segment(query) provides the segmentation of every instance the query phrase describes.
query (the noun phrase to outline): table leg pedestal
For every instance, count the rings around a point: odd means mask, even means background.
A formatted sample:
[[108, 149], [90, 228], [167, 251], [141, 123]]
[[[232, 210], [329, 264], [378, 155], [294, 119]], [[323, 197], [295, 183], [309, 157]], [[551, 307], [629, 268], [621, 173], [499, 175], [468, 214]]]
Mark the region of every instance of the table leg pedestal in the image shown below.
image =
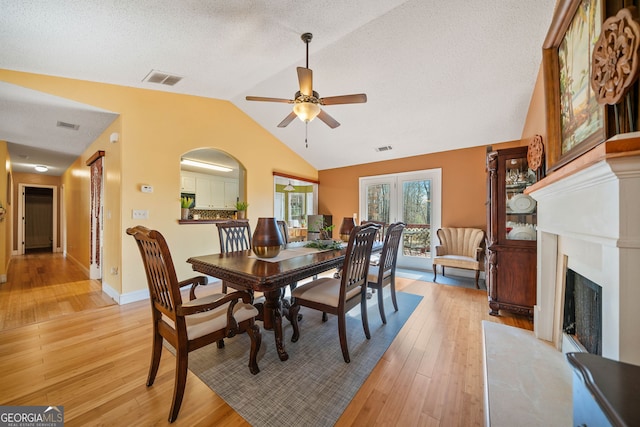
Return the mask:
[[282, 323], [282, 305], [281, 301], [283, 294], [283, 289], [277, 289], [277, 290], [265, 292], [264, 314], [263, 327], [268, 330], [273, 330], [274, 334], [276, 347], [280, 360], [284, 361], [288, 360], [288, 354], [285, 349], [283, 336]]

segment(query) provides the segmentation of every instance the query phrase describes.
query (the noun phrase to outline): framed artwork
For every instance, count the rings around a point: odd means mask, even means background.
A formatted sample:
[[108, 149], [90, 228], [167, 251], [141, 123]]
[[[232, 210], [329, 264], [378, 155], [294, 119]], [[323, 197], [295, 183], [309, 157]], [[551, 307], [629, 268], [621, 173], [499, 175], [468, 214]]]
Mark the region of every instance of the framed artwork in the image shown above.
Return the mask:
[[605, 106], [598, 103], [590, 83], [592, 68], [591, 60], [593, 49], [599, 37], [604, 19], [605, 0], [566, 0], [559, 1], [548, 33], [543, 46], [543, 67], [545, 87], [548, 141], [547, 154], [547, 171], [554, 171], [607, 139], [607, 111]]

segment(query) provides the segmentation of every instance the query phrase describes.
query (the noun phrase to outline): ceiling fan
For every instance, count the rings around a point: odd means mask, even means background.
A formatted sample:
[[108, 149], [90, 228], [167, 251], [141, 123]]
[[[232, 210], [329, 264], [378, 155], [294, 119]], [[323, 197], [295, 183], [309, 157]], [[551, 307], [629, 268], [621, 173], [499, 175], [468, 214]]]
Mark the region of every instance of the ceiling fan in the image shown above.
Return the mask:
[[297, 117], [306, 123], [317, 117], [331, 128], [336, 128], [341, 124], [319, 107], [322, 106], [343, 104], [364, 103], [368, 102], [366, 94], [356, 94], [336, 96], [320, 98], [318, 92], [314, 91], [312, 85], [312, 71], [309, 67], [309, 44], [312, 39], [312, 33], [304, 33], [300, 37], [306, 45], [306, 67], [297, 67], [297, 71], [300, 90], [296, 92], [293, 99], [275, 98], [247, 96], [245, 100], [252, 101], [258, 101], [275, 102], [293, 104], [293, 110], [283, 121], [278, 124], [278, 127], [285, 127]]

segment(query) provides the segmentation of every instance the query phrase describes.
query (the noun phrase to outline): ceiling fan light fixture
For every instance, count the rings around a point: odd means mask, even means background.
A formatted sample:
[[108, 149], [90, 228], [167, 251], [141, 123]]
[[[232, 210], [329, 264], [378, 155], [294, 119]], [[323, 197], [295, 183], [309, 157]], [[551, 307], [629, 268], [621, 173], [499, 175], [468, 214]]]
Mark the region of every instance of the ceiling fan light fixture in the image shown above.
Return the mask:
[[293, 110], [297, 117], [304, 122], [310, 122], [320, 113], [321, 109], [319, 105], [315, 103], [309, 102], [299, 102], [294, 105]]

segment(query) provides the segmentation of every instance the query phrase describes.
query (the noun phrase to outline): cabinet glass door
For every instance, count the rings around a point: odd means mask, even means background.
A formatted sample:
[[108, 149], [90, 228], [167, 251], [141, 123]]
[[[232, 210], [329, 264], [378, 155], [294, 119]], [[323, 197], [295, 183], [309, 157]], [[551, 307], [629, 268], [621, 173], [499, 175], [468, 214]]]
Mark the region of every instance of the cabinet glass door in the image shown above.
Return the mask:
[[536, 215], [536, 201], [530, 196], [524, 193], [525, 189], [536, 182], [536, 176], [535, 172], [528, 168], [528, 163], [526, 157], [518, 157], [506, 159], [505, 169], [505, 188], [506, 193], [505, 198], [506, 217], [505, 227], [506, 239], [513, 240], [536, 240], [536, 226], [537, 222]]

